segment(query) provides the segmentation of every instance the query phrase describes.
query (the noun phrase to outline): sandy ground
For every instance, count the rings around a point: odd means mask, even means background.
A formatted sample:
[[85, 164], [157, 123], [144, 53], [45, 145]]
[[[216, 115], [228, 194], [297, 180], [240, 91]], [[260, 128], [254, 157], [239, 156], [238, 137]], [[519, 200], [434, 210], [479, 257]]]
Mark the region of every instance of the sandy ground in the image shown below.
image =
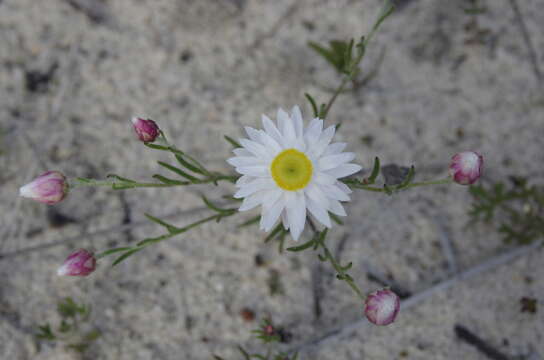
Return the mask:
[[[235, 346], [240, 343], [255, 352], [263, 349], [250, 333], [266, 315], [291, 335], [276, 349], [293, 349], [362, 318], [362, 306], [344, 283], [334, 280], [332, 270], [319, 262], [314, 253], [279, 254], [256, 228], [236, 228], [250, 213], [201, 228], [151, 248], [113, 269], [106, 262], [88, 279], [58, 278], [54, 270], [71, 250], [80, 246], [100, 250], [162, 233], [158, 226], [142, 226], [90, 236], [85, 235], [124, 224], [139, 224], [145, 211], [158, 216], [185, 210], [171, 221], [181, 225], [205, 216], [198, 194], [211, 188], [144, 189], [120, 192], [104, 189], [77, 189], [63, 203], [51, 208], [17, 197], [18, 187], [46, 169], [58, 169], [70, 176], [102, 177], [111, 172], [142, 180], [159, 171], [156, 161], [169, 159], [167, 155], [149, 150], [136, 141], [127, 120], [135, 113], [154, 118], [178, 146], [219, 170], [228, 171], [229, 145], [221, 139], [223, 135], [242, 136], [242, 125], [258, 126], [260, 115], [298, 104], [311, 116], [303, 95], [307, 91], [324, 102], [339, 79], [333, 70], [307, 47], [307, 42], [353, 37], [367, 32], [380, 6], [380, 1], [135, 0], [0, 0], [0, 127], [2, 131], [0, 163], [0, 359], [211, 359], [214, 353], [228, 359], [240, 359]], [[450, 157], [458, 150], [475, 149], [485, 155], [485, 183], [521, 173], [542, 184], [542, 139], [544, 135], [544, 8], [541, 0], [485, 0], [486, 12], [478, 16], [478, 28], [468, 25], [473, 17], [462, 11], [469, 1], [404, 0], [376, 37], [361, 68], [370, 72], [384, 55], [377, 76], [360, 90], [341, 96], [331, 112], [329, 121], [343, 123], [336, 139], [349, 142], [349, 150], [357, 153], [357, 161], [368, 168], [377, 154], [383, 163], [416, 164], [419, 179], [443, 176]], [[520, 311], [521, 297], [544, 299], [544, 261], [539, 248], [513, 262], [436, 292], [400, 314], [396, 324], [386, 327], [361, 326], [314, 346], [307, 346], [299, 359], [488, 359], [480, 351], [455, 337], [454, 325], [462, 324], [503, 354], [536, 360], [544, 356], [544, 309], [532, 314]], [[491, 226], [466, 227], [470, 197], [465, 187], [449, 186], [413, 190], [390, 197], [366, 192], [354, 193], [345, 225], [332, 230], [331, 245], [344, 261], [354, 261], [352, 274], [367, 292], [382, 286], [367, 274], [376, 272], [413, 295], [452, 276], [439, 239], [446, 234], [452, 240], [458, 268], [464, 270], [508, 249]], [[83, 357], [55, 343], [37, 344], [33, 337], [37, 324], [57, 321], [56, 302], [67, 296], [93, 305], [92, 323], [104, 334]], [[67, 238], [75, 240], [38, 251], [17, 251]], [[223, 185], [209, 193], [213, 199], [233, 192], [233, 186]], [[246, 320], [239, 314], [244, 308], [255, 312], [256, 320]]]

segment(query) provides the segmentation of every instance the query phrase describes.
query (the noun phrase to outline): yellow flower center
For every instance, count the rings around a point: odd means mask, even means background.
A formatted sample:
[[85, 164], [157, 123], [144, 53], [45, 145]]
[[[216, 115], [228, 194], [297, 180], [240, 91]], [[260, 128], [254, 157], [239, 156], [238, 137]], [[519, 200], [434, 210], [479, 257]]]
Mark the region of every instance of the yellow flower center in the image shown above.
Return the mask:
[[273, 179], [280, 188], [290, 191], [295, 191], [306, 187], [312, 178], [313, 168], [312, 163], [305, 154], [295, 149], [287, 149], [277, 155], [272, 162], [270, 168]]

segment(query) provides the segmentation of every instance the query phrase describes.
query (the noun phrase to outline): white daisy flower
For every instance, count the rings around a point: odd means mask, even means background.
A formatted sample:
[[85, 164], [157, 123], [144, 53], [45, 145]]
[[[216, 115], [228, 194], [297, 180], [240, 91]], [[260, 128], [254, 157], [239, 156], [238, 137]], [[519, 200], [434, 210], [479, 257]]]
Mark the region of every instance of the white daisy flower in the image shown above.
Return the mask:
[[291, 115], [280, 108], [277, 113], [277, 127], [266, 115], [261, 116], [264, 130], [257, 130], [250, 127], [244, 127], [250, 139], [242, 139], [238, 142], [244, 147], [233, 150], [236, 156], [227, 160], [242, 175], [235, 185], [240, 189], [234, 194], [234, 198], [244, 198], [239, 211], [246, 211], [261, 205], [261, 215], [260, 228], [268, 233], [281, 217], [285, 230], [289, 230], [294, 240], [298, 240], [305, 226], [307, 211], [318, 221], [326, 227], [331, 228], [331, 221], [328, 212], [341, 216], [346, 216], [345, 210], [339, 201], [350, 201], [351, 189], [337, 179], [357, 173], [362, 167], [351, 162], [354, 158], [354, 153], [343, 151], [346, 143], [330, 143], [335, 133], [335, 126], [331, 126], [323, 130], [323, 120], [316, 118], [310, 121], [309, 125], [304, 129], [302, 116], [299, 106], [294, 106]]

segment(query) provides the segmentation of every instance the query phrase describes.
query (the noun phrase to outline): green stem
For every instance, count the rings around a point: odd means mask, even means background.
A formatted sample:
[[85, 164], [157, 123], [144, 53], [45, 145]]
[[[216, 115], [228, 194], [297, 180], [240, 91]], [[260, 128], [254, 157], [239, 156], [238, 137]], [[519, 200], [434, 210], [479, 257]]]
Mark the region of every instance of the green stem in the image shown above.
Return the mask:
[[130, 188], [149, 187], [170, 187], [183, 185], [190, 184], [187, 182], [181, 182], [178, 184], [151, 183], [124, 182], [116, 180], [98, 180], [86, 179], [89, 181], [82, 181], [79, 179], [72, 179], [70, 186], [72, 188], [84, 186], [110, 186], [112, 187], [116, 185], [120, 186], [124, 189]]
[[357, 295], [360, 299], [364, 301], [366, 297], [362, 291], [358, 287], [355, 283], [353, 279], [336, 260], [331, 252], [328, 248], [325, 243], [325, 239], [327, 234], [327, 230], [325, 230], [316, 238], [317, 246], [322, 248], [324, 252], [323, 258], [331, 263], [338, 275], [337, 278], [346, 282]]
[[422, 186], [433, 185], [448, 184], [453, 182], [453, 179], [450, 177], [448, 177], [443, 179], [426, 181], [413, 183], [409, 184], [406, 186], [402, 188], [402, 190], [410, 188]]
[[371, 31], [362, 41], [360, 52], [351, 65], [349, 73], [346, 75], [342, 81], [327, 104], [320, 117], [324, 120], [328, 114], [329, 111], [339, 95], [344, 91], [346, 86], [350, 81], [354, 80], [359, 71], [358, 67], [360, 63], [364, 57], [367, 47], [370, 41], [378, 29], [380, 25], [385, 19], [388, 16], [392, 13], [394, 7], [389, 1], [385, 1], [384, 5], [380, 12], [380, 14]]
[[[453, 182], [452, 178], [448, 177], [446, 178], [437, 180], [433, 180], [411, 183], [400, 188], [391, 187], [390, 190], [394, 191], [398, 191], [405, 190], [411, 188], [423, 186], [433, 185], [448, 184]], [[344, 183], [350, 187], [356, 189], [360, 189], [368, 191], [377, 192], [386, 192], [388, 191], [384, 188], [366, 185], [358, 180], [352, 181], [354, 180], [347, 179]]]

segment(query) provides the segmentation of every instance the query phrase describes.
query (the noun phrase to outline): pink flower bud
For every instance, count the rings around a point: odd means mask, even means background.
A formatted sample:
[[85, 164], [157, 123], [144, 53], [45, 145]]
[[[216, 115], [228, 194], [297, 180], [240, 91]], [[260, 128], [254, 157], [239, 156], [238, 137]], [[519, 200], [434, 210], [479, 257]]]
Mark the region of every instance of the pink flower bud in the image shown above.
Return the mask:
[[95, 270], [96, 266], [96, 259], [92, 253], [84, 249], [79, 249], [74, 252], [68, 256], [62, 265], [57, 271], [58, 276], [87, 276]]
[[156, 139], [159, 134], [159, 128], [157, 124], [153, 120], [149, 119], [145, 119], [137, 117], [133, 117], [131, 120], [135, 131], [139, 139], [143, 142], [152, 142]]
[[479, 153], [472, 151], [466, 151], [457, 154], [452, 157], [452, 161], [449, 168], [449, 172], [455, 182], [462, 185], [468, 185], [473, 184], [477, 180], [478, 180], [481, 174], [481, 169], [483, 165], [483, 157]]
[[20, 196], [28, 198], [47, 204], [55, 204], [59, 202], [67, 195], [69, 187], [65, 176], [61, 173], [57, 171], [48, 171], [35, 179], [31, 182], [21, 187], [19, 191]]
[[376, 325], [389, 325], [394, 321], [399, 311], [400, 305], [400, 299], [394, 292], [387, 288], [378, 290], [368, 295], [365, 302], [365, 315], [370, 322]]

